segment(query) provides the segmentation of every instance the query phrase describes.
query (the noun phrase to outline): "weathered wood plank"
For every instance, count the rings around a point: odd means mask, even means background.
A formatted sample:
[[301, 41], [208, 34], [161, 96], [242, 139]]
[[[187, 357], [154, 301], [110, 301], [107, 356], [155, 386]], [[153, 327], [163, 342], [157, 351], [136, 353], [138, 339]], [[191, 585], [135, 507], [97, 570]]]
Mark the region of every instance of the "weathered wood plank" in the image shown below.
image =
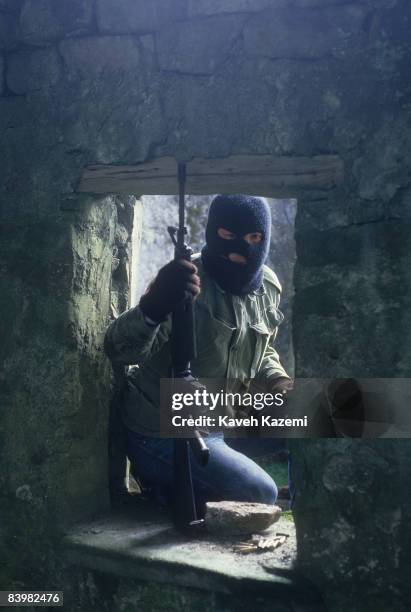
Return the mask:
[[[305, 190], [314, 189], [330, 189], [342, 183], [344, 170], [342, 161], [338, 156], [292, 157], [255, 156], [239, 155], [218, 159], [195, 158], [187, 162], [187, 178], [186, 193], [196, 195], [219, 193], [246, 193], [270, 197], [293, 197]], [[178, 194], [177, 171], [177, 161], [171, 157], [164, 157], [134, 165], [126, 166], [97, 165], [86, 167], [80, 181], [77, 191], [91, 193], [110, 193], [144, 195]]]

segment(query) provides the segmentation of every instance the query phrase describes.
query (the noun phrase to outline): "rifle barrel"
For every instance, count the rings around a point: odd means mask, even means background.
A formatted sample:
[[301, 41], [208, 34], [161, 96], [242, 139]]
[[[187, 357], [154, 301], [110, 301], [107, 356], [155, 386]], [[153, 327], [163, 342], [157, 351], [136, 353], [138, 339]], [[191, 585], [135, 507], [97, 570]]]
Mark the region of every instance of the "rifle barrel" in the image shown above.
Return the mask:
[[179, 193], [179, 218], [178, 241], [178, 245], [181, 251], [184, 247], [185, 221], [185, 194], [186, 172], [186, 164], [179, 161], [178, 166], [178, 171]]

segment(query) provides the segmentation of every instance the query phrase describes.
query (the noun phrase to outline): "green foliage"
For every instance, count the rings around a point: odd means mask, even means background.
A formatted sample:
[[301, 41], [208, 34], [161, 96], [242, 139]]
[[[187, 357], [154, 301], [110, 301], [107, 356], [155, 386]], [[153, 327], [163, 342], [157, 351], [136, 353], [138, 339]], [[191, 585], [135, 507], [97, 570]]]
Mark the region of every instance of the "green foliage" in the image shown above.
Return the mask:
[[288, 467], [287, 463], [276, 461], [274, 457], [268, 456], [269, 457], [256, 458], [255, 461], [261, 467], [272, 477], [278, 487], [280, 487], [288, 485]]

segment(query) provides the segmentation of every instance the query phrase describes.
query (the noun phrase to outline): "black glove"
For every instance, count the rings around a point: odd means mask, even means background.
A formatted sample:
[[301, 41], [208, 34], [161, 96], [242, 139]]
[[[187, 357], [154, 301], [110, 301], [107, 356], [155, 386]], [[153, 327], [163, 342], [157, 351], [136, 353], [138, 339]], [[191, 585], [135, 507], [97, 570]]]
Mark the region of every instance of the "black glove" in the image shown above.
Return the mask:
[[200, 280], [198, 275], [196, 266], [190, 262], [181, 259], [179, 260], [173, 260], [160, 269], [157, 275], [140, 300], [139, 305], [144, 315], [156, 322], [164, 321], [169, 313], [173, 311], [177, 305], [189, 295], [194, 299], [200, 293]]
[[271, 392], [275, 393], [280, 392], [284, 394], [292, 390], [294, 386], [294, 380], [288, 377], [279, 377], [271, 381]]

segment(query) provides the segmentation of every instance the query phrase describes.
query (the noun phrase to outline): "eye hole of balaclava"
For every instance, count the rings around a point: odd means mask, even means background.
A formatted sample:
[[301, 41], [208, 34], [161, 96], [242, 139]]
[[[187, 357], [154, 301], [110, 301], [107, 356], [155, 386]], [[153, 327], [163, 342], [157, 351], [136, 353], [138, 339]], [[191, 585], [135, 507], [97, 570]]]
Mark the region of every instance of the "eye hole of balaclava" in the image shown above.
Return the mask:
[[260, 198], [242, 195], [221, 195], [214, 198], [210, 208], [206, 232], [206, 245], [202, 252], [202, 257], [206, 270], [218, 283], [221, 287], [233, 293], [241, 295], [257, 289], [262, 284], [262, 268], [268, 252], [270, 238], [271, 220], [270, 210], [266, 202]]
[[261, 243], [263, 239], [263, 235], [262, 232], [250, 232], [242, 236], [238, 236], [225, 228], [220, 227], [217, 230], [218, 237], [229, 242], [226, 246], [226, 255], [222, 254], [223, 257], [228, 257], [231, 261], [245, 265], [250, 252], [250, 247]]
[[[247, 243], [252, 245], [257, 244], [261, 242], [263, 238], [263, 234], [260, 232], [251, 232], [243, 236], [243, 238]], [[217, 232], [218, 236], [224, 239], [228, 240], [232, 240], [238, 237], [235, 234], [224, 228], [218, 228]]]

